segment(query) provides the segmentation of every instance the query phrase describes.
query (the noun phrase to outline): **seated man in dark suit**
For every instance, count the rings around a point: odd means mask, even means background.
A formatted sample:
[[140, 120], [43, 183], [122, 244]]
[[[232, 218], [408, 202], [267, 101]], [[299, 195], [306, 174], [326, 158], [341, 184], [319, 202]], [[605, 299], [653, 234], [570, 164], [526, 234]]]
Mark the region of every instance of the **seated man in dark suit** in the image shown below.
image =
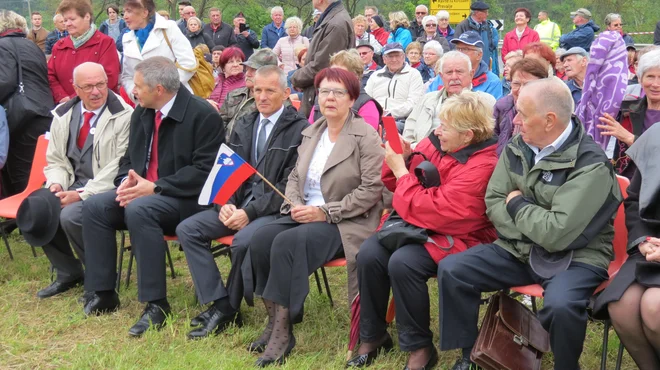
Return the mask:
[[161, 329], [170, 310], [166, 295], [165, 253], [167, 246], [163, 235], [173, 233], [178, 223], [201, 209], [197, 202], [199, 194], [214, 162], [218, 148], [223, 142], [223, 125], [217, 112], [205, 101], [193, 95], [180, 84], [177, 68], [173, 62], [164, 57], [151, 57], [136, 66], [134, 94], [139, 104], [131, 118], [128, 150], [121, 159], [115, 182], [117, 189], [91, 197], [83, 204], [83, 239], [87, 253], [86, 259], [85, 292], [94, 292], [85, 302], [84, 312], [88, 315], [113, 311], [119, 308], [119, 299], [115, 290], [117, 249], [115, 231], [128, 228], [138, 267], [138, 300], [147, 304], [141, 318], [128, 332], [133, 336], [140, 336], [151, 326]]
[[572, 116], [573, 102], [569, 89], [560, 79], [554, 77], [530, 82], [521, 90], [516, 106], [518, 112], [513, 122], [521, 127], [521, 133], [510, 141], [502, 153], [489, 183], [485, 199], [488, 216], [496, 228], [499, 238], [492, 244], [479, 245], [441, 260], [437, 272], [440, 302], [440, 350], [463, 349], [463, 354], [452, 370], [472, 369], [469, 356], [478, 334], [477, 325], [481, 293], [538, 283], [544, 288], [544, 307], [539, 312], [540, 322], [550, 334], [550, 342], [554, 357], [555, 369], [577, 370], [587, 326], [587, 305], [596, 287], [608, 277], [607, 267], [613, 256], [613, 218], [622, 198], [613, 168], [604, 152], [585, 131], [582, 124]]
[[[189, 333], [187, 337], [194, 339], [221, 332], [232, 322], [241, 325], [239, 309], [243, 294], [243, 280], [241, 268], [251, 237], [258, 228], [277, 218], [283, 198], [254, 174], [222, 208], [207, 210], [194, 215], [179, 224], [176, 232], [185, 253], [200, 304], [212, 303], [208, 309], [193, 319], [191, 326], [200, 326]], [[246, 160], [283, 193], [290, 172], [295, 165], [298, 156], [297, 149], [302, 139], [301, 131], [310, 125], [292, 106], [284, 105], [290, 93], [284, 72], [276, 66], [270, 65], [257, 69], [254, 86], [254, 98], [258, 111], [241, 117], [233, 128], [228, 146]], [[226, 288], [209, 247], [212, 240], [229, 235], [235, 235], [231, 248], [232, 267]]]

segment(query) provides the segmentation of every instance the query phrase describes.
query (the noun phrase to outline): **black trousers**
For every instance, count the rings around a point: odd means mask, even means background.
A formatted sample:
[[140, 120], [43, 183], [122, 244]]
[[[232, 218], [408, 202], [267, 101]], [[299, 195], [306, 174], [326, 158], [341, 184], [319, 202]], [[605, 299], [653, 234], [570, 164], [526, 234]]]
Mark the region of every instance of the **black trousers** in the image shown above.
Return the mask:
[[[196, 214], [186, 219], [177, 226], [176, 233], [184, 251], [195, 287], [200, 304], [206, 304], [222, 298], [228, 297], [233, 308], [238, 311], [243, 295], [243, 280], [241, 267], [249, 246], [250, 240], [258, 228], [276, 219], [275, 215], [261, 217], [254, 220], [238, 232], [228, 228], [219, 220], [218, 211], [214, 209], [209, 209]], [[213, 240], [230, 235], [235, 235], [231, 247], [231, 268], [226, 288], [223, 283], [221, 275], [210, 249], [210, 245]]]
[[372, 235], [362, 244], [357, 257], [358, 275], [360, 294], [360, 338], [362, 342], [374, 342], [383, 337], [387, 329], [386, 317], [388, 306], [390, 287], [392, 288], [396, 310], [396, 321], [400, 348], [404, 351], [410, 352], [433, 345], [433, 334], [430, 328], [430, 305], [428, 289], [426, 282], [436, 274], [437, 266], [426, 250], [423, 245], [406, 245], [391, 253], [378, 242], [377, 235]]
[[2, 169], [0, 177], [2, 182], [0, 199], [6, 197], [17, 194], [23, 191], [27, 186], [37, 143], [38, 137], [48, 131], [53, 118], [39, 117], [28, 123], [25, 123], [26, 127], [18, 129], [14, 132], [10, 134], [10, 139], [6, 164]]
[[283, 306], [289, 308], [290, 317], [294, 323], [302, 321], [302, 317], [304, 302], [309, 292], [309, 276], [324, 264], [343, 254], [341, 238], [337, 225], [324, 222], [318, 222], [303, 224], [297, 223], [287, 216], [259, 228], [253, 237], [249, 248], [250, 260], [244, 261], [251, 264], [255, 287], [254, 293]]
[[57, 273], [57, 281], [64, 283], [73, 281], [84, 276], [83, 267], [85, 258], [82, 235], [82, 217], [83, 201], [79, 201], [62, 208], [60, 215], [60, 224], [57, 232], [54, 238], [47, 244], [42, 247], [44, 253], [56, 271]]
[[89, 197], [83, 204], [83, 238], [86, 254], [85, 291], [106, 291], [115, 289], [117, 252], [116, 230], [128, 230], [137, 265], [138, 287], [138, 298], [142, 303], [166, 298], [166, 251], [167, 245], [163, 235], [173, 234], [178, 223], [200, 209], [195, 198], [182, 199], [158, 195], [151, 195], [135, 199], [124, 208], [115, 201], [116, 190]]
[[587, 325], [587, 306], [596, 287], [607, 278], [607, 270], [580, 263], [572, 263], [567, 270], [559, 273], [550, 279], [544, 279], [535, 274], [528, 265], [521, 262], [505, 250], [494, 244], [486, 244], [473, 247], [464, 252], [446, 257], [438, 264], [439, 305], [440, 309], [440, 350], [468, 348], [474, 345], [478, 332], [477, 325], [481, 293], [495, 291], [521, 285], [540, 284], [544, 289], [544, 304], [538, 315], [543, 326], [550, 334], [550, 341], [555, 361], [555, 369], [568, 370], [579, 369], [578, 361], [582, 351]]

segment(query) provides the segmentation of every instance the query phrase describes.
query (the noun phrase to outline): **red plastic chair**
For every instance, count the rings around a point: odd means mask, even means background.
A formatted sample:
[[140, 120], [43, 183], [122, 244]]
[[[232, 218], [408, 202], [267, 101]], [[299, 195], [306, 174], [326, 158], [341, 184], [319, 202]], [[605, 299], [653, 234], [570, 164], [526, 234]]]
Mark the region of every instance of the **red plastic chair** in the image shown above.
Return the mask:
[[[325, 288], [332, 307], [334, 304], [332, 297], [330, 288], [325, 269], [325, 267], [345, 267], [347, 263], [345, 258], [338, 258], [327, 263], [320, 267], [321, 272], [323, 277]], [[314, 271], [315, 280], [320, 294], [323, 294], [323, 292], [318, 274], [318, 271]]]
[[[615, 258], [608, 267], [609, 279], [600, 284], [593, 293], [596, 295], [606, 288], [615, 277], [628, 256], [627, 251], [627, 244], [628, 234], [625, 222], [625, 214], [624, 205], [620, 204], [614, 222], [615, 233], [613, 243]], [[511, 288], [514, 292], [531, 296], [532, 300], [533, 311], [536, 313], [536, 298], [543, 298], [543, 288], [537, 284]], [[608, 338], [610, 323], [608, 319], [604, 325], [603, 342], [603, 346], [601, 362], [601, 369], [606, 370]], [[617, 176], [624, 200], [627, 196], [627, 188], [629, 184], [629, 180], [625, 177]], [[621, 359], [623, 352], [623, 346], [621, 343], [617, 360], [616, 369], [620, 369]]]
[[[37, 141], [34, 155], [27, 186], [23, 192], [4, 199], [0, 201], [0, 216], [9, 219], [15, 219], [18, 209], [25, 198], [33, 192], [41, 188], [46, 181], [44, 169], [47, 164], [46, 155], [48, 141], [44, 135], [40, 135]], [[7, 235], [1, 226], [0, 231], [11, 260], [13, 260], [13, 255], [11, 251]], [[34, 247], [32, 247], [33, 257], [37, 257]]]
[[[126, 245], [125, 241], [126, 235], [126, 231], [121, 229], [120, 234], [120, 245], [118, 263], [118, 268], [116, 284], [116, 289], [119, 293], [121, 282], [121, 277], [123, 266], [123, 255], [125, 251], [130, 251], [129, 264], [128, 263], [127, 274], [125, 283], [125, 287], [128, 288], [130, 284], [130, 279], [132, 271], [132, 267], [134, 258], [134, 252], [132, 249], [131, 245]], [[176, 276], [173, 264], [173, 261], [170, 252], [169, 247], [166, 247], [166, 255], [168, 262], [172, 279], [175, 279]], [[167, 242], [171, 241], [178, 242], [178, 238], [175, 236], [171, 236], [165, 235], [163, 239]]]
[[292, 100], [291, 103], [294, 108], [296, 108], [296, 110], [300, 110], [301, 102], [298, 100]]

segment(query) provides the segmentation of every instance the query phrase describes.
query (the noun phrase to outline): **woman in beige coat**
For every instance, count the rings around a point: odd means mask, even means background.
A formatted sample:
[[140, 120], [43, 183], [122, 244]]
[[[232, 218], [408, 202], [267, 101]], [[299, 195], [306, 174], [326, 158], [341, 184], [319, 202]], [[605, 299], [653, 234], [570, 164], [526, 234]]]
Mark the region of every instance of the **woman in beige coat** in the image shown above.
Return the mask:
[[379, 223], [383, 185], [380, 175], [384, 154], [379, 136], [375, 130], [350, 111], [360, 92], [360, 82], [354, 74], [338, 68], [326, 68], [317, 75], [314, 83], [318, 90], [320, 110], [324, 116], [302, 132], [303, 140], [298, 150], [299, 158], [288, 179], [286, 194], [291, 203], [284, 202], [282, 208], [284, 217], [259, 229], [251, 241], [248, 256], [243, 266], [250, 265], [254, 279], [255, 293], [263, 298], [269, 317], [269, 322], [262, 336], [250, 345], [249, 349], [263, 353], [256, 363], [259, 367], [282, 362], [294, 346], [293, 323], [301, 322], [304, 302], [309, 290], [308, 275], [329, 261], [344, 255], [348, 262], [350, 299], [357, 294], [356, 268], [355, 261], [358, 249], [362, 242], [375, 231]]

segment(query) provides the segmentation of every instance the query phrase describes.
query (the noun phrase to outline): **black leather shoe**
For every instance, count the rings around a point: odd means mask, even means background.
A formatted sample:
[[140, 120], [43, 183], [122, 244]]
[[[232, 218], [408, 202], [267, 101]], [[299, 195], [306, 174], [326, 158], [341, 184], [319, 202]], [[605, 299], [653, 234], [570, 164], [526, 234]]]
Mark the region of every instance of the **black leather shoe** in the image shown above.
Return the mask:
[[208, 309], [202, 312], [191, 320], [190, 325], [192, 327], [196, 327], [206, 325], [206, 324], [211, 316], [210, 310], [211, 311], [212, 306], [211, 305]]
[[252, 352], [263, 353], [269, 341], [265, 340], [256, 340], [258, 341], [251, 342], [248, 346], [247, 348], [248, 352]]
[[95, 295], [94, 292], [84, 292], [84, 294], [80, 297], [78, 299], [78, 303], [83, 304], [84, 307], [94, 296]]
[[152, 303], [147, 303], [147, 304], [140, 318], [129, 330], [129, 335], [135, 337], [139, 337], [145, 333], [150, 327], [160, 330], [165, 326], [167, 315], [171, 313], [169, 305], [162, 307]]
[[462, 359], [458, 359], [454, 365], [451, 370], [482, 370], [484, 369], [469, 360], [464, 358], [460, 358]]
[[[418, 370], [429, 370], [431, 369], [437, 364], [438, 360], [438, 353], [434, 345], [431, 348], [431, 353], [429, 359], [425, 365], [420, 369]], [[406, 365], [403, 370], [412, 370]], [[456, 365], [451, 369], [454, 370], [456, 366]], [[466, 370], [470, 370], [469, 366]], [[465, 369], [461, 368], [459, 369], [463, 370]]]
[[91, 297], [86, 303], [84, 307], [84, 311], [85, 315], [99, 315], [104, 313], [111, 312], [118, 310], [120, 306], [119, 298], [116, 292], [113, 292], [113, 294], [106, 297], [102, 298], [94, 292]]
[[228, 315], [223, 313], [213, 306], [207, 311], [210, 313], [210, 317], [204, 326], [192, 330], [188, 335], [188, 339], [199, 339], [207, 337], [212, 334], [217, 335], [225, 330], [230, 324], [234, 323], [237, 327], [241, 327], [243, 324], [240, 312], [236, 312]]
[[55, 281], [45, 288], [37, 292], [37, 297], [43, 299], [51, 297], [65, 292], [77, 286], [82, 285], [83, 281], [82, 277], [70, 282], [63, 282]]
[[296, 342], [295, 336], [291, 333], [291, 338], [288, 346], [283, 355], [275, 360], [267, 359], [260, 357], [256, 360], [255, 365], [256, 367], [263, 368], [268, 366], [277, 364], [278, 365], [282, 365], [291, 352], [295, 346]]
[[393, 347], [393, 342], [391, 337], [388, 333], [385, 340], [380, 346], [366, 354], [359, 355], [359, 354], [350, 359], [346, 364], [346, 368], [355, 367], [366, 367], [371, 365], [378, 355], [381, 350], [388, 352], [392, 351]]

